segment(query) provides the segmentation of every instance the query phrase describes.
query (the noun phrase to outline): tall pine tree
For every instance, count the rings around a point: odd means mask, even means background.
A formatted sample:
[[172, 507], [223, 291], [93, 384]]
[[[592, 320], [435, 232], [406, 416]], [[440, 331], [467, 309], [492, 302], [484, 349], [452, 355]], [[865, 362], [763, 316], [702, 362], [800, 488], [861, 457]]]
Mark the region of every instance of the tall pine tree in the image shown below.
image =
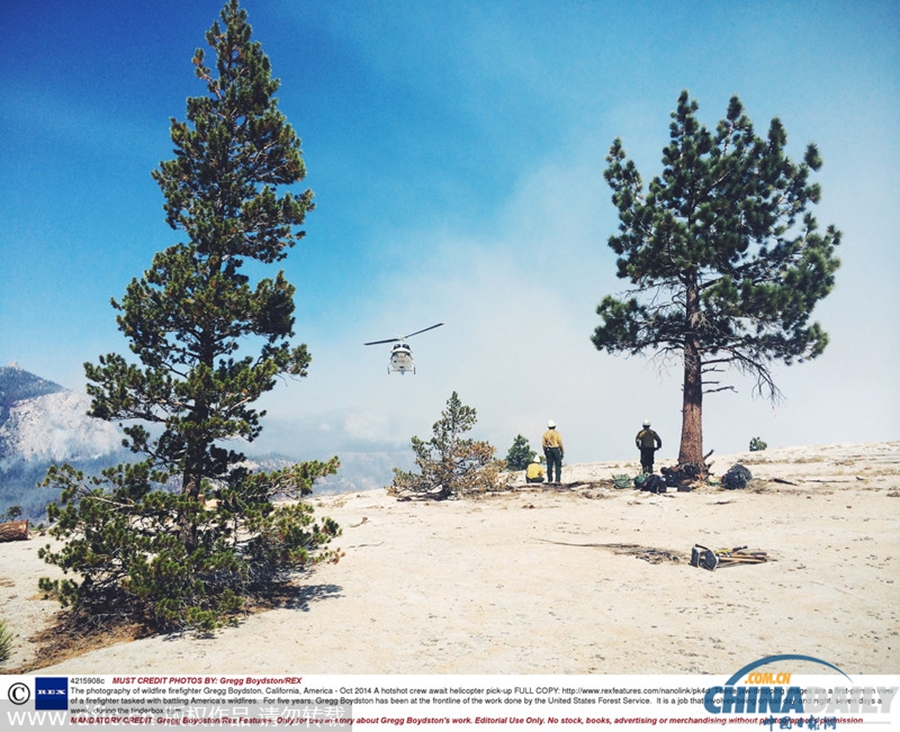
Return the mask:
[[306, 177], [299, 139], [278, 108], [274, 95], [279, 86], [237, 0], [229, 0], [205, 37], [216, 56], [214, 69], [207, 66], [203, 48], [192, 57], [197, 76], [206, 84], [206, 95], [187, 99], [187, 121], [170, 123], [175, 156], [152, 173], [164, 194], [167, 223], [186, 239], [156, 255], [149, 270], [131, 282], [121, 303], [113, 300], [117, 321], [139, 363], [113, 353], [85, 365], [93, 417], [126, 422], [127, 445], [144, 460], [104, 471], [101, 477], [87, 478], [66, 466], [52, 470], [47, 482], [63, 487], [59, 506], [50, 507], [56, 535], [69, 540], [61, 552], [44, 551], [47, 560], [82, 575], [82, 582], [42, 583], [85, 616], [112, 609], [159, 627], [215, 626], [237, 610], [245, 596], [264, 591], [267, 583], [282, 572], [336, 554], [317, 550], [339, 532], [333, 521], [314, 522], [309, 504], [275, 504], [273, 498], [308, 495], [316, 478], [337, 471], [338, 461], [304, 463], [273, 473], [249, 473], [242, 454], [224, 444], [237, 437], [251, 443], [262, 429], [255, 401], [275, 386], [278, 375], [305, 376], [311, 359], [305, 345], [293, 346], [294, 289], [281, 272], [252, 284], [245, 264], [270, 265], [283, 259], [303, 233], [299, 228], [313, 206], [311, 190], [296, 195], [282, 190]]
[[769, 364], [776, 360], [789, 364], [821, 355], [829, 338], [818, 323], [808, 322], [814, 306], [831, 291], [839, 261], [833, 252], [840, 242], [840, 232], [831, 226], [821, 233], [809, 208], [820, 201], [820, 187], [808, 179], [822, 165], [816, 146], [808, 145], [801, 164], [786, 156], [787, 135], [779, 119], [772, 119], [766, 140], [758, 137], [737, 96], [731, 99], [727, 114], [712, 133], [696, 119], [698, 104], [682, 91], [670, 128], [670, 143], [663, 149], [663, 173], [652, 180], [646, 192], [636, 166], [628, 159], [618, 138], [609, 151], [606, 175], [620, 219], [619, 233], [608, 240], [618, 257], [618, 277], [629, 280], [635, 289], [623, 299], [607, 295], [596, 309], [603, 322], [592, 335], [596, 349], [613, 353], [681, 355], [683, 366], [683, 416], [679, 463], [703, 464], [702, 404], [704, 392], [728, 389], [714, 375], [729, 366], [755, 378], [757, 389], [774, 400], [780, 395]]

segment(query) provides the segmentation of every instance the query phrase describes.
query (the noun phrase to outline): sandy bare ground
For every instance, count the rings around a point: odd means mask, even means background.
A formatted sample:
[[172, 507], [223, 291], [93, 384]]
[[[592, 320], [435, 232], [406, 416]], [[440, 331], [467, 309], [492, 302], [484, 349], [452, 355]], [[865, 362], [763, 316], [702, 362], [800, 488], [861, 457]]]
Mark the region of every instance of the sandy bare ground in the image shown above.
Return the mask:
[[[825, 659], [850, 674], [895, 674], [900, 666], [900, 442], [770, 450], [717, 458], [713, 470], [721, 473], [738, 460], [750, 468], [755, 478], [747, 490], [731, 491], [707, 485], [690, 493], [649, 494], [596, 484], [620, 472], [636, 473], [637, 463], [601, 463], [564, 467], [562, 488], [516, 486], [514, 491], [477, 500], [401, 503], [379, 491], [314, 499], [320, 511], [341, 523], [343, 560], [297, 578], [296, 596], [287, 607], [255, 615], [207, 639], [185, 634], [119, 643], [49, 666], [41, 663], [38, 645], [27, 640], [51, 622], [56, 605], [37, 596], [36, 577], [52, 573], [36, 556], [42, 539], [0, 545], [0, 615], [17, 636], [15, 653], [0, 671], [38, 660], [42, 673], [106, 673], [503, 674], [729, 673], [762, 656], [791, 652]], [[714, 548], [743, 545], [769, 553], [769, 563], [708, 571], [689, 566], [690, 549], [696, 542]]]

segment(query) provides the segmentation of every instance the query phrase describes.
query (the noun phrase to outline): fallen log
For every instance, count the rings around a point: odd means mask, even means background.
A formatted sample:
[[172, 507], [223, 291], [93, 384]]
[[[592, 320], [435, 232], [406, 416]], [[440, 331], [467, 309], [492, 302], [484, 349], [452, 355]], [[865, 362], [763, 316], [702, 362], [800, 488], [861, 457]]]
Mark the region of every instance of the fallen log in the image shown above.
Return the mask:
[[29, 524], [28, 520], [21, 520], [12, 522], [0, 523], [0, 542], [4, 542], [22, 540], [27, 540], [29, 537]]
[[774, 477], [769, 480], [777, 483], [795, 486], [799, 485], [794, 482], [785, 479]]

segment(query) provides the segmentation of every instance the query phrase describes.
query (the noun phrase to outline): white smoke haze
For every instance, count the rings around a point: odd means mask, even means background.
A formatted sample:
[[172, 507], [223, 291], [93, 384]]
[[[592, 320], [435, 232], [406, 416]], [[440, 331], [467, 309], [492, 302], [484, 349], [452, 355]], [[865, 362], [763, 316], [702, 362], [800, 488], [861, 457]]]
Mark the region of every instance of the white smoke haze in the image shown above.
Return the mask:
[[[677, 458], [681, 421], [681, 363], [650, 358], [614, 356], [596, 351], [589, 338], [600, 321], [594, 310], [604, 294], [621, 292], [627, 283], [615, 278], [615, 257], [605, 242], [617, 226], [597, 169], [574, 158], [570, 166], [549, 165], [524, 181], [493, 227], [493, 237], [453, 235], [445, 231], [417, 232], [417, 256], [373, 285], [372, 308], [341, 336], [306, 337], [314, 359], [308, 380], [277, 389], [269, 409], [281, 422], [294, 420], [295, 442], [321, 449], [404, 449], [413, 434], [426, 439], [452, 391], [479, 414], [474, 436], [492, 441], [502, 458], [517, 434], [524, 434], [535, 448], [548, 419], [555, 419], [567, 446], [567, 463], [636, 457], [632, 439], [643, 419], [651, 419], [664, 440], [662, 460]], [[858, 326], [853, 300], [872, 296], [864, 283], [889, 278], [893, 273], [865, 271], [862, 279], [854, 250], [848, 247], [835, 292], [813, 313], [831, 335], [831, 343], [821, 358], [804, 364], [772, 366], [785, 400], [775, 405], [754, 394], [754, 383], [732, 371], [720, 376], [737, 391], [708, 395], [704, 404], [705, 446], [719, 453], [744, 451], [757, 435], [772, 447], [897, 437], [896, 386], [891, 364], [896, 363], [897, 339], [881, 339]], [[362, 347], [366, 341], [403, 335], [438, 322], [445, 326], [410, 339], [418, 374], [386, 374], [390, 345]], [[897, 329], [874, 307], [870, 318], [892, 333]]]

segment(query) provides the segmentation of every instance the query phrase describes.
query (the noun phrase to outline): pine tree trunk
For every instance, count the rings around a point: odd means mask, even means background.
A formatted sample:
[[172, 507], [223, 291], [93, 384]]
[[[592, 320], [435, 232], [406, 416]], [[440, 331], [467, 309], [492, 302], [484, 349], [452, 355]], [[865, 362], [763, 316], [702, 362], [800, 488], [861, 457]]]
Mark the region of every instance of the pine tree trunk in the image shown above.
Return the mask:
[[[210, 446], [201, 435], [206, 428], [210, 417], [210, 408], [205, 394], [196, 395], [190, 418], [197, 432], [186, 434], [186, 456], [182, 481], [182, 497], [189, 500], [189, 507], [180, 513], [177, 521], [179, 536], [188, 554], [196, 550], [199, 544], [197, 520], [191, 509], [199, 504], [203, 479], [206, 473], [207, 452]], [[213, 347], [208, 337], [203, 339], [204, 347], [201, 348], [201, 365], [197, 370], [204, 367], [209, 374], [213, 372]]]
[[693, 464], [702, 467], [704, 463], [703, 454], [702, 409], [702, 400], [703, 396], [701, 371], [699, 356], [694, 349], [685, 348], [684, 360], [683, 411], [681, 440], [678, 460], [679, 464]]
[[703, 397], [702, 364], [699, 339], [696, 329], [700, 316], [699, 288], [693, 279], [686, 287], [686, 308], [687, 322], [690, 327], [685, 339], [684, 350], [683, 413], [681, 441], [678, 462], [682, 464], [704, 465], [703, 450], [702, 408]]
[[[193, 444], [189, 444], [187, 449], [188, 457], [185, 464], [185, 469], [182, 479], [182, 496], [190, 500], [190, 504], [199, 503], [201, 491], [201, 484], [204, 473], [205, 444], [196, 442]], [[182, 511], [178, 517], [178, 525], [179, 537], [189, 555], [198, 547], [198, 536], [196, 520], [189, 509]]]
[[[189, 555], [198, 547], [197, 525], [195, 521], [186, 511], [182, 511], [179, 515], [177, 521], [179, 537]], [[193, 499], [199, 503], [200, 487], [200, 476], [196, 472], [191, 475], [185, 474], [182, 486], [182, 496]]]

